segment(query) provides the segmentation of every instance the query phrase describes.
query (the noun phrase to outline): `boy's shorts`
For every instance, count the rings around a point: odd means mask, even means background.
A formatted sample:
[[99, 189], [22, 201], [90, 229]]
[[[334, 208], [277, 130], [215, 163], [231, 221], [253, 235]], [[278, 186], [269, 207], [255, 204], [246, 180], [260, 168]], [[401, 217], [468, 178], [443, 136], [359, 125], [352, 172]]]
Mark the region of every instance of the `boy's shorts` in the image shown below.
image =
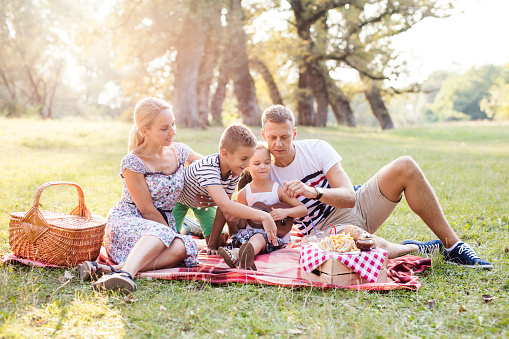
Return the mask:
[[323, 221], [316, 227], [323, 231], [327, 236], [332, 228], [330, 224], [334, 225], [338, 232], [348, 225], [353, 225], [358, 226], [363, 229], [372, 234], [376, 231], [391, 214], [401, 198], [396, 202], [387, 199], [380, 191], [376, 174], [356, 191], [356, 197], [355, 206], [350, 209], [336, 209]]
[[187, 213], [190, 208], [192, 209], [194, 214], [200, 225], [204, 237], [210, 236], [212, 228], [216, 213], [216, 207], [196, 208], [192, 208], [188, 206], [183, 204], [177, 203], [173, 209], [173, 213], [176, 223], [176, 228], [179, 232], [182, 227], [185, 217]]

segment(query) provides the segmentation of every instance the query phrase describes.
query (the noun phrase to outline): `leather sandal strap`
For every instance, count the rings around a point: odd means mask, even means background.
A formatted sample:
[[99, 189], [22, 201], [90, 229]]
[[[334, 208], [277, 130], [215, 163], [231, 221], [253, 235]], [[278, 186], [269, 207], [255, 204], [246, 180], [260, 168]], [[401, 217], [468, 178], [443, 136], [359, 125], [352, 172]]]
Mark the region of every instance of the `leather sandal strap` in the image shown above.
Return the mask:
[[232, 250], [225, 248], [224, 247], [225, 252], [227, 252], [230, 257], [233, 264], [236, 265], [239, 263], [239, 258], [234, 254]]
[[114, 273], [117, 273], [123, 274], [127, 275], [127, 277], [134, 281], [134, 280], [131, 274], [128, 272], [121, 270], [119, 270]]

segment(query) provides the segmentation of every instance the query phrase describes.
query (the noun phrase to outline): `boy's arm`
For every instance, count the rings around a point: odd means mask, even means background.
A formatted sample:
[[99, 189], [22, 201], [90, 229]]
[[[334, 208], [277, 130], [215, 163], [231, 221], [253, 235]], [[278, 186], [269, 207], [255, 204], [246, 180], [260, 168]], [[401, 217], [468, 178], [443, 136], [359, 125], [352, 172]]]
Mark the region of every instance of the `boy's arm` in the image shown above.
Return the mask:
[[211, 232], [206, 249], [205, 250], [208, 255], [214, 255], [218, 254], [218, 240], [220, 236], [225, 223], [226, 219], [220, 208], [217, 208]]
[[276, 233], [277, 229], [273, 219], [272, 218], [269, 213], [249, 207], [239, 203], [230, 200], [222, 186], [218, 185], [211, 185], [206, 187], [210, 195], [219, 208], [221, 209], [224, 215], [232, 215], [240, 218], [257, 220], [261, 220], [269, 241], [277, 247], [277, 238]]

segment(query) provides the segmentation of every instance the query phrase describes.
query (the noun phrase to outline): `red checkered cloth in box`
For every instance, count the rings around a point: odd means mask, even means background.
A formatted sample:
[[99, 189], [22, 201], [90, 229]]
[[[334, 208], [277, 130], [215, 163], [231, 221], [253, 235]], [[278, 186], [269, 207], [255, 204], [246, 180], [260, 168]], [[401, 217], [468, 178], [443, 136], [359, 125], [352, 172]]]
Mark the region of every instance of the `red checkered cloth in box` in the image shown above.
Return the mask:
[[383, 263], [387, 254], [385, 250], [379, 248], [369, 251], [362, 251], [358, 254], [346, 254], [321, 250], [317, 247], [312, 245], [303, 245], [301, 248], [300, 264], [307, 273], [311, 272], [328, 259], [336, 259], [351, 269], [361, 277], [372, 283], [376, 282]]

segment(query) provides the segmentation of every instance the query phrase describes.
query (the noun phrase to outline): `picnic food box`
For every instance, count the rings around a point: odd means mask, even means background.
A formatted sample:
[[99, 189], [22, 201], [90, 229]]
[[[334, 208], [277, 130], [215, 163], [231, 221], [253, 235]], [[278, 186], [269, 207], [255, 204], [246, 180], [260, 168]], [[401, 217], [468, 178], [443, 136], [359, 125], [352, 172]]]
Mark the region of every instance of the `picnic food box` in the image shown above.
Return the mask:
[[[354, 272], [348, 267], [336, 259], [328, 259], [310, 273], [306, 273], [302, 267], [301, 270], [301, 278], [314, 282], [321, 282], [341, 286], [359, 285], [369, 283], [366, 279], [361, 278], [358, 274]], [[383, 264], [378, 276], [376, 283], [387, 283], [387, 256], [385, 256]]]
[[[304, 247], [309, 247], [314, 248], [311, 258], [315, 261], [318, 257], [322, 257], [317, 261], [322, 263], [309, 273], [310, 267], [307, 265], [307, 271], [304, 269], [302, 259], [301, 262], [301, 278], [314, 282], [318, 282], [342, 286], [350, 286], [371, 283], [342, 262], [344, 258], [342, 257], [342, 261], [336, 258], [329, 257], [326, 261], [321, 255], [317, 255], [316, 249], [323, 251], [329, 251], [320, 246], [314, 246], [319, 243], [323, 245], [323, 239], [318, 238], [311, 241], [307, 238], [303, 238], [302, 242], [301, 255], [306, 255], [302, 251], [307, 252]], [[381, 267], [375, 283], [387, 283], [387, 269], [388, 259], [385, 251], [383, 257], [378, 257], [376, 267]], [[349, 258], [355, 258], [355, 255], [362, 255], [364, 260], [371, 251], [365, 252], [361, 251], [349, 256]], [[337, 256], [349, 255], [347, 253], [343, 254], [336, 253]], [[305, 261], [310, 260], [308, 256]], [[326, 238], [335, 238], [330, 236]], [[382, 259], [381, 266], [379, 266]]]

